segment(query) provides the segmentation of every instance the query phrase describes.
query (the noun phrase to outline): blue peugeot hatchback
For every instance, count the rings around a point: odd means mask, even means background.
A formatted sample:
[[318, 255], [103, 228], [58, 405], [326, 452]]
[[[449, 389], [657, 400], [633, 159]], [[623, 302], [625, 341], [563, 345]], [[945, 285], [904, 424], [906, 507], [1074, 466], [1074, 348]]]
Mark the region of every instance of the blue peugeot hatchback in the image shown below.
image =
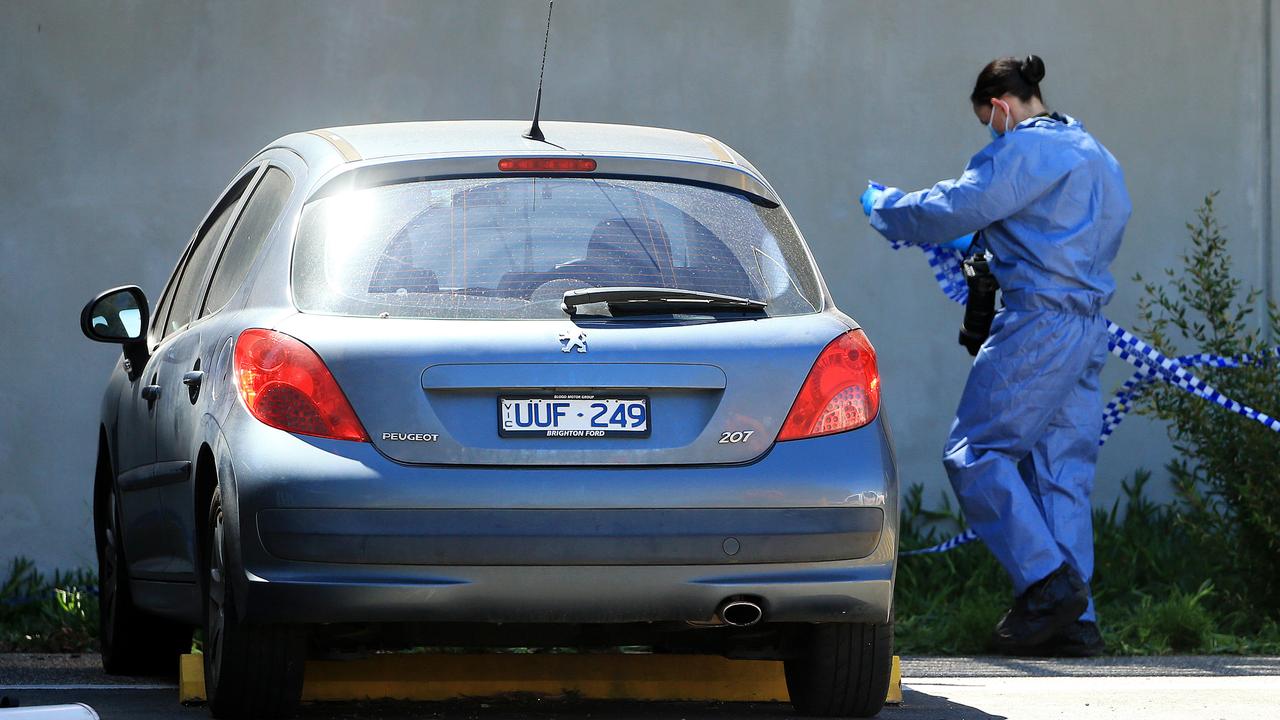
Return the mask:
[[286, 715], [298, 704], [307, 653], [421, 646], [603, 648], [642, 645], [654, 651], [783, 660], [794, 705], [807, 714], [869, 716], [881, 709], [890, 673], [898, 514], [896, 473], [873, 348], [858, 324], [835, 308], [802, 237], [772, 186], [741, 155], [709, 136], [661, 129], [580, 123], [544, 123], [546, 143], [522, 137], [522, 122], [407, 123], [344, 127], [288, 135], [264, 149], [237, 173], [197, 228], [154, 306], [136, 285], [107, 290], [85, 306], [80, 325], [89, 338], [124, 346], [103, 401], [94, 502], [101, 581], [103, 663], [111, 673], [168, 665], [201, 627], [209, 706], [216, 717]]

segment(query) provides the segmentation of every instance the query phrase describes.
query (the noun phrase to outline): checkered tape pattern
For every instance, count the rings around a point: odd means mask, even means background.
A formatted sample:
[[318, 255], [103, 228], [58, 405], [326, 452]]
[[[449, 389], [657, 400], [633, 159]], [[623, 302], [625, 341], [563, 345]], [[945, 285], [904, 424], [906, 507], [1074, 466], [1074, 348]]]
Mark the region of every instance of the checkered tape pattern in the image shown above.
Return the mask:
[[[1131, 410], [1135, 402], [1157, 381], [1168, 383], [1235, 413], [1260, 423], [1273, 431], [1280, 432], [1280, 420], [1229, 398], [1187, 370], [1193, 367], [1236, 368], [1262, 363], [1271, 357], [1280, 358], [1280, 346], [1259, 357], [1245, 355], [1227, 357], [1204, 353], [1169, 358], [1112, 321], [1108, 320], [1108, 345], [1112, 354], [1134, 366], [1137, 370], [1117, 391], [1103, 411], [1103, 425], [1098, 444], [1103, 445]], [[935, 280], [944, 294], [955, 302], [964, 303], [967, 299], [967, 285], [962, 271], [963, 253], [957, 250], [927, 245], [920, 245], [934, 273]], [[900, 553], [904, 556], [942, 553], [977, 540], [977, 535], [971, 528], [938, 545]], [[890, 243], [894, 249], [901, 249], [906, 244]]]
[[968, 529], [963, 532], [939, 544], [925, 548], [900, 552], [900, 556], [909, 556], [925, 554], [935, 554], [947, 552], [957, 547], [968, 544], [978, 539], [977, 535], [972, 529]]
[[[1119, 389], [1104, 410], [1104, 425], [1099, 445], [1103, 445], [1130, 410], [1137, 399], [1141, 398], [1154, 382], [1160, 379], [1161, 374], [1157, 368], [1144, 364]], [[1236, 368], [1257, 365], [1272, 357], [1280, 358], [1280, 348], [1276, 348], [1262, 356], [1240, 355], [1232, 357], [1227, 357], [1204, 353], [1182, 356], [1174, 360], [1177, 366], [1188, 367]], [[1267, 425], [1275, 430], [1274, 421]], [[1262, 418], [1265, 414], [1257, 413]]]
[[[923, 251], [932, 270], [936, 281], [945, 295], [955, 302], [963, 304], [967, 302], [968, 288], [962, 269], [964, 253], [958, 250], [930, 245], [920, 245], [919, 248]], [[894, 250], [908, 246], [902, 243], [890, 242]]]
[[[1231, 358], [1202, 354], [1174, 359], [1167, 357], [1113, 322], [1108, 321], [1109, 343], [1112, 353], [1139, 368], [1135, 376], [1138, 380], [1130, 390], [1131, 394], [1140, 383], [1158, 379], [1178, 387], [1194, 395], [1261, 424], [1273, 431], [1280, 432], [1280, 421], [1228, 397], [1186, 370], [1187, 360], [1200, 366], [1227, 367], [1239, 367], [1242, 363], [1253, 359], [1246, 356]], [[1104, 423], [1104, 430], [1099, 442], [1103, 444], [1110, 433]], [[1116, 399], [1124, 400], [1118, 396], [1108, 406], [1116, 405]], [[1117, 419], [1110, 429], [1114, 431]], [[1128, 403], [1123, 402], [1126, 412]], [[1122, 385], [1121, 393], [1126, 391]]]

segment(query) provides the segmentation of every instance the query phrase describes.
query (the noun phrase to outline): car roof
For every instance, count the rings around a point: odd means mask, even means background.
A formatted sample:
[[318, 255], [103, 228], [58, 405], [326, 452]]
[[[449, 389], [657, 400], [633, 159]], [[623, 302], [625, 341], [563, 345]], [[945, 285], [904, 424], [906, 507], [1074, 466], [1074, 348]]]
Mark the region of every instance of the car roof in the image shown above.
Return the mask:
[[662, 128], [599, 123], [546, 121], [540, 123], [547, 142], [539, 142], [523, 137], [531, 124], [526, 120], [468, 120], [387, 123], [331, 127], [285, 137], [272, 145], [291, 147], [311, 144], [299, 135], [322, 138], [348, 162], [405, 156], [491, 154], [564, 153], [613, 153], [715, 161], [751, 168], [744, 158], [723, 143], [706, 135]]

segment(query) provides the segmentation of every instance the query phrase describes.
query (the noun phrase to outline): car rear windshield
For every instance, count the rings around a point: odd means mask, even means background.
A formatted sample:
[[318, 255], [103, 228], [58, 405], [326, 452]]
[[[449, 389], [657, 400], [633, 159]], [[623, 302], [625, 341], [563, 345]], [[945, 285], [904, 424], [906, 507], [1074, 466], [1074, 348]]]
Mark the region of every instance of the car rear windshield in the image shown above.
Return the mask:
[[710, 292], [766, 301], [765, 314], [776, 316], [812, 313], [821, 305], [818, 279], [798, 234], [783, 209], [759, 205], [740, 194], [701, 186], [629, 179], [510, 177], [412, 182], [350, 191], [309, 202], [302, 215], [293, 261], [293, 292], [300, 311], [355, 316], [455, 319], [541, 319], [566, 317], [560, 303], [566, 291], [583, 288], [631, 286], [672, 288]]

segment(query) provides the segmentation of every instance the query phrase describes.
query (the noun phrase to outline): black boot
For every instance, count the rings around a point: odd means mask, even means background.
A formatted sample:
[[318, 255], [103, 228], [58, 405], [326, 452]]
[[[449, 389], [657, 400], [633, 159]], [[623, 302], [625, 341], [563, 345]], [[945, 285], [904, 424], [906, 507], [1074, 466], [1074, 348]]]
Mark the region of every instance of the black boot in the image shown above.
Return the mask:
[[1094, 657], [1102, 654], [1105, 650], [1105, 643], [1096, 622], [1078, 620], [1062, 630], [1048, 642], [1046, 655], [1058, 657]]
[[1074, 623], [1085, 610], [1088, 603], [1088, 589], [1082, 578], [1065, 562], [1051, 574], [1032, 585], [1015, 600], [1014, 606], [997, 624], [993, 640], [994, 649], [998, 652], [1017, 655], [1033, 654], [1052, 638]]
[[1105, 650], [1105, 643], [1095, 622], [1078, 620], [1065, 627], [1043, 644], [1035, 646], [1008, 649], [1006, 653], [1020, 656], [1048, 658], [1052, 657], [1069, 658], [1086, 658], [1101, 655]]

